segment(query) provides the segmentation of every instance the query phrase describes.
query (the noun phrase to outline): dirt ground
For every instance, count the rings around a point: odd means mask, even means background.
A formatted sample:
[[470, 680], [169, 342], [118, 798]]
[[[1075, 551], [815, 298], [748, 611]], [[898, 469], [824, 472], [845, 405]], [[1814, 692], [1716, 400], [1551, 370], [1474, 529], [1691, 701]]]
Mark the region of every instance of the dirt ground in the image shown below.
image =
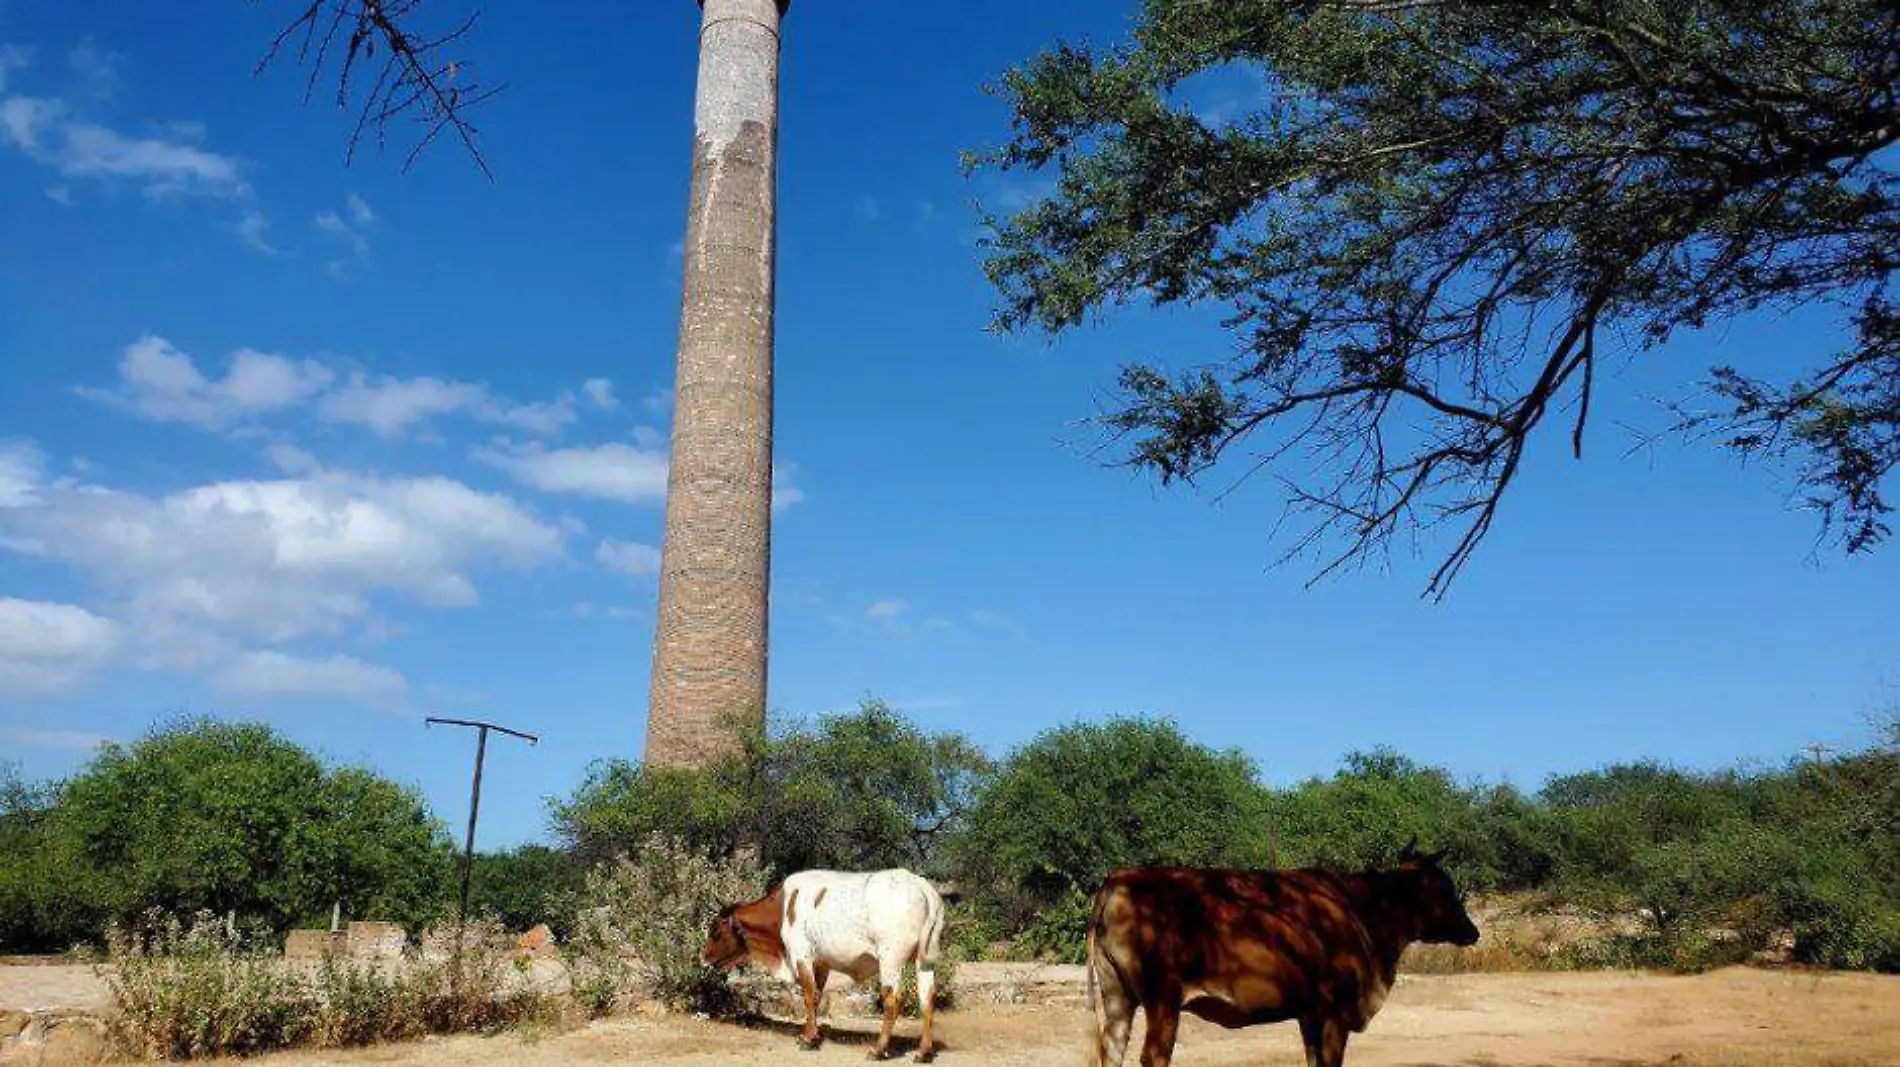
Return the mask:
[[[1823, 1067], [1900, 1067], [1900, 978], [1852, 974], [1808, 975], [1737, 969], [1691, 978], [1613, 974], [1468, 975], [1404, 977], [1383, 1012], [1348, 1048], [1352, 1067], [1543, 1067]], [[280, 1054], [257, 1061], [270, 1067], [337, 1064], [407, 1067], [548, 1067], [573, 1064], [670, 1064], [715, 1067], [861, 1063], [874, 1030], [872, 1019], [833, 1017], [826, 1026], [832, 1040], [815, 1055], [796, 1051], [787, 1024], [750, 1028], [676, 1016], [615, 1019], [570, 1032], [442, 1039], [349, 1052]], [[1079, 1006], [976, 1004], [939, 1016], [940, 1064], [1078, 1067], [1090, 1021]], [[1230, 1032], [1190, 1019], [1174, 1060], [1183, 1067], [1266, 1067], [1304, 1063], [1295, 1026], [1284, 1024]], [[914, 1042], [917, 1023], [906, 1020], [898, 1028], [907, 1050]]]

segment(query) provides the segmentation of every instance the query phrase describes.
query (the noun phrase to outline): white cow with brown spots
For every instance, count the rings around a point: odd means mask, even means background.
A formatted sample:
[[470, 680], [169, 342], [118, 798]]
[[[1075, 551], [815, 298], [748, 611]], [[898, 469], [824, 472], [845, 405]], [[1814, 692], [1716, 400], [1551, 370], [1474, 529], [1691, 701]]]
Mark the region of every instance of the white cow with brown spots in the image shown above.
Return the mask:
[[917, 1061], [928, 1062], [933, 1058], [934, 973], [944, 922], [944, 904], [938, 891], [924, 878], [906, 869], [893, 869], [867, 873], [812, 870], [795, 873], [756, 901], [726, 906], [712, 922], [702, 959], [707, 965], [728, 968], [750, 961], [802, 989], [807, 1018], [799, 1037], [801, 1048], [814, 1049], [819, 1045], [818, 998], [830, 973], [837, 970], [860, 982], [876, 974], [884, 1018], [871, 1058], [888, 1059], [903, 965], [915, 962], [923, 1020]]

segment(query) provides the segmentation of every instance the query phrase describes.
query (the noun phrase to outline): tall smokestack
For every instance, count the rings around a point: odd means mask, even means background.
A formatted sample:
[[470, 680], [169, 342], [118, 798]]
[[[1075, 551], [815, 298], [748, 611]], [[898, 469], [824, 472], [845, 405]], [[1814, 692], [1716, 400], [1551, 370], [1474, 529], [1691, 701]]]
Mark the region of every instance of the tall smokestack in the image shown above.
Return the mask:
[[778, 58], [780, 22], [790, 0], [703, 0], [693, 168], [684, 258], [684, 282], [661, 577], [645, 757], [648, 765], [699, 766], [730, 750], [732, 721], [762, 723], [765, 712], [772, 473], [772, 407]]

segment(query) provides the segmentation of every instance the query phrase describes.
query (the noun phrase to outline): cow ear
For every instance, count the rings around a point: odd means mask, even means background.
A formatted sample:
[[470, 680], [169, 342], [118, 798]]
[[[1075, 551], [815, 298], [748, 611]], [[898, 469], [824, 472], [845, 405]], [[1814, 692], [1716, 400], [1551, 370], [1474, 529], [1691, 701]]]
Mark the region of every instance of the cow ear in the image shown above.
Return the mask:
[[1419, 858], [1417, 850], [1418, 838], [1414, 834], [1401, 851], [1400, 856], [1401, 862], [1412, 860]]
[[1449, 848], [1445, 848], [1429, 854], [1424, 857], [1425, 861], [1433, 866], [1439, 866], [1449, 853]]

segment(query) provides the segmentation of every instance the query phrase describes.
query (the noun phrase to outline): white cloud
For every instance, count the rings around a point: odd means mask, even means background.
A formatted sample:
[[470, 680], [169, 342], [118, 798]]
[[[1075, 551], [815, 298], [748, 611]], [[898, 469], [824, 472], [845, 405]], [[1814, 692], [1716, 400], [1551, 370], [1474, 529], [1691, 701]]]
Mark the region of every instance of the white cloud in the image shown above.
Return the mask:
[[75, 200], [69, 188], [65, 186], [54, 186], [44, 190], [47, 198], [63, 206], [69, 207], [74, 206]]
[[128, 408], [151, 420], [183, 422], [214, 430], [255, 415], [282, 410], [305, 401], [331, 384], [333, 373], [313, 360], [296, 360], [243, 347], [232, 354], [226, 376], [213, 382], [200, 372], [193, 359], [162, 337], [148, 335], [128, 346], [118, 366], [120, 381], [115, 389], [80, 388], [81, 395]]
[[370, 265], [372, 251], [368, 231], [379, 219], [367, 203], [352, 191], [346, 197], [347, 222], [338, 212], [325, 210], [315, 217], [314, 224], [318, 230], [343, 248], [347, 255], [327, 262], [327, 269], [332, 278], [345, 281], [356, 269]]
[[0, 597], [0, 699], [40, 695], [70, 690], [104, 665], [121, 642], [121, 626], [74, 605]]
[[406, 693], [409, 685], [400, 672], [343, 655], [314, 658], [298, 657], [271, 650], [246, 651], [213, 671], [211, 677], [212, 685], [223, 693], [254, 699], [278, 699], [300, 697], [332, 697], [379, 705], [397, 704]]
[[276, 255], [280, 251], [270, 243], [268, 235], [269, 219], [262, 211], [253, 208], [244, 211], [235, 227], [237, 233], [248, 246], [265, 255]]
[[372, 600], [391, 595], [436, 606], [467, 606], [479, 600], [470, 572], [480, 566], [532, 566], [563, 555], [567, 534], [500, 494], [481, 492], [445, 478], [384, 479], [328, 472], [278, 480], [220, 482], [153, 497], [98, 486], [43, 484], [31, 487], [38, 503], [0, 510], [0, 544], [68, 564], [113, 596], [110, 612], [133, 627], [150, 659], [166, 664], [201, 665], [224, 657], [221, 641], [277, 642], [368, 626], [375, 620]]
[[385, 437], [396, 436], [415, 424], [436, 416], [458, 412], [480, 405], [486, 400], [486, 390], [478, 384], [447, 381], [427, 376], [405, 380], [386, 378], [373, 381], [358, 373], [352, 376], [348, 385], [325, 396], [318, 407], [319, 416], [327, 421], [362, 425]]
[[865, 612], [866, 618], [879, 619], [893, 619], [902, 614], [907, 608], [907, 603], [900, 599], [888, 599], [875, 602], [868, 606]]
[[588, 448], [547, 449], [534, 444], [478, 450], [476, 458], [504, 470], [523, 483], [546, 492], [589, 496], [629, 503], [659, 503], [664, 499], [668, 472], [666, 454], [662, 451], [639, 448], [619, 442]]
[[601, 542], [596, 553], [597, 559], [606, 566], [635, 578], [649, 578], [657, 575], [660, 571], [661, 553], [659, 549], [643, 543], [624, 541], [608, 538]]
[[315, 474], [321, 470], [321, 464], [311, 453], [297, 446], [286, 443], [278, 443], [266, 448], [266, 457], [279, 471], [292, 476], [301, 476]]
[[484, 422], [515, 427], [537, 435], [552, 436], [577, 418], [572, 395], [564, 394], [549, 402], [515, 403], [494, 396], [485, 384], [453, 381], [427, 376], [409, 379], [381, 378], [372, 380], [359, 372], [353, 375], [347, 385], [322, 397], [317, 414], [326, 421], [364, 426], [383, 437], [396, 437], [413, 426], [436, 417], [459, 414]]
[[370, 242], [361, 229], [354, 227], [332, 211], [325, 211], [315, 216], [314, 223], [317, 230], [331, 239], [345, 250], [345, 256], [327, 261], [327, 271], [334, 280], [346, 280], [356, 268], [366, 267], [370, 263], [371, 253]]
[[554, 436], [577, 418], [572, 396], [564, 395], [553, 401], [522, 404], [510, 407], [486, 405], [476, 412], [476, 416], [484, 421], [500, 423], [517, 427], [540, 436]]
[[582, 391], [596, 407], [602, 410], [615, 410], [619, 405], [612, 382], [604, 378], [593, 378], [583, 382]]
[[0, 101], [0, 135], [29, 157], [67, 177], [107, 180], [122, 179], [140, 183], [147, 197], [159, 198], [180, 195], [198, 195], [231, 200], [249, 198], [250, 191], [237, 158], [213, 153], [179, 139], [164, 136], [132, 137], [75, 116], [63, 100], [15, 96]]
[[802, 502], [807, 498], [805, 492], [792, 482], [792, 475], [789, 466], [774, 465], [771, 507], [775, 514]]
[[24, 728], [0, 729], [0, 742], [21, 748], [29, 748], [89, 752], [113, 740], [106, 735], [79, 731]]
[[44, 462], [39, 450], [28, 442], [0, 446], [0, 509], [29, 506], [38, 502], [35, 490], [43, 478]]

